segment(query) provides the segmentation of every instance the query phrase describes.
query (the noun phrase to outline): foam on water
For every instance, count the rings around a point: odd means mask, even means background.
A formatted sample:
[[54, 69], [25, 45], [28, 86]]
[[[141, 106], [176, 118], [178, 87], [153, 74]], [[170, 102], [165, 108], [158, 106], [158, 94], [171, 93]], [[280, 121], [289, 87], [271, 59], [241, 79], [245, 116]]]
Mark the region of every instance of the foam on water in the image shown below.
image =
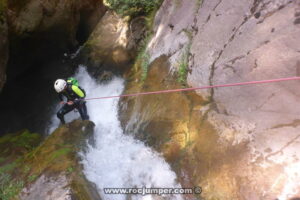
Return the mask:
[[[144, 187], [149, 188], [170, 188], [181, 187], [176, 181], [176, 174], [170, 168], [170, 167], [159, 154], [152, 149], [144, 145], [141, 141], [135, 140], [132, 136], [123, 134], [118, 117], [118, 103], [119, 99], [106, 99], [98, 100], [88, 101], [87, 106], [90, 118], [96, 125], [94, 134], [95, 140], [95, 146], [89, 146], [86, 154], [81, 153], [83, 160], [84, 172], [87, 178], [96, 184], [100, 194], [104, 200], [126, 200], [126, 195], [114, 195], [104, 194], [103, 188], [127, 188], [136, 187], [140, 188]], [[80, 66], [75, 76], [78, 80], [80, 84], [86, 91], [88, 98], [105, 96], [120, 95], [124, 88], [124, 80], [115, 76], [108, 84], [100, 84], [91, 78], [84, 67]], [[146, 196], [136, 195], [131, 199], [153, 199], [153, 196]], [[51, 131], [58, 126], [58, 121], [54, 115]], [[165, 199], [183, 199], [179, 195], [167, 197]], [[72, 120], [77, 116], [73, 114], [66, 120]]]

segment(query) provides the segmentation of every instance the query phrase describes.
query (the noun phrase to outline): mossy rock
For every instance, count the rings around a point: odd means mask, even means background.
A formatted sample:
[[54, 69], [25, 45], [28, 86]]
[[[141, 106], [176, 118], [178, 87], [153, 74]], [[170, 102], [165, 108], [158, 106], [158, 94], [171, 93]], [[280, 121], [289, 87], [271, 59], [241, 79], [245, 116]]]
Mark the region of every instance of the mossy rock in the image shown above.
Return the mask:
[[88, 121], [84, 121], [76, 120], [55, 130], [39, 147], [29, 153], [25, 157], [25, 162], [31, 164], [29, 165], [34, 165], [34, 163], [38, 163], [36, 164], [33, 170], [34, 173], [39, 174], [46, 170], [51, 173], [65, 171], [71, 166], [72, 167], [73, 162], [76, 161], [76, 153], [80, 150], [84, 150], [85, 146], [85, 139], [90, 137], [93, 132], [94, 123]]
[[25, 155], [41, 143], [42, 136], [36, 133], [32, 133], [27, 130], [23, 130], [13, 134], [7, 134], [1, 137], [0, 138], [0, 199], [7, 200], [11, 199], [12, 197], [16, 196], [23, 187], [25, 182], [23, 180], [19, 179], [20, 169], [22, 169], [23, 161], [23, 156]]
[[[86, 146], [86, 138], [91, 142], [94, 125], [92, 122], [88, 121], [75, 120], [69, 124], [62, 126], [57, 129], [41, 143], [38, 147], [34, 148], [41, 140], [40, 135], [31, 133], [26, 130], [15, 134], [6, 135], [0, 138], [0, 148], [4, 149], [0, 162], [0, 195], [1, 199], [10, 199], [15, 196], [23, 189], [19, 196], [19, 199], [47, 198], [41, 195], [53, 195], [52, 191], [57, 189], [56, 194], [65, 191], [70, 191], [65, 194], [70, 196], [73, 199], [80, 199], [84, 200], [93, 199], [100, 199], [99, 195], [92, 184], [86, 180], [82, 171], [82, 167], [79, 163], [80, 159], [77, 155], [77, 151], [84, 151]], [[50, 182], [57, 186], [52, 189]]]
[[10, 158], [14, 159], [27, 153], [37, 146], [41, 142], [42, 138], [40, 134], [36, 133], [32, 133], [27, 130], [23, 130], [13, 134], [7, 134], [1, 137], [0, 138], [0, 167], [1, 165], [1, 160], [3, 160], [3, 158]]

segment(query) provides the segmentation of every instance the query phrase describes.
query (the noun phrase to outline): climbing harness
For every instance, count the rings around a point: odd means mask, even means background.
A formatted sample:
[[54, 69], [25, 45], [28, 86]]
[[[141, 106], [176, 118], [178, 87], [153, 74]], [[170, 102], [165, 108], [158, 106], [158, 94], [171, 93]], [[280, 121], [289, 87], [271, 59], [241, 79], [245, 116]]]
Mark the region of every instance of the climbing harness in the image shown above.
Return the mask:
[[145, 92], [129, 94], [127, 94], [116, 96], [97, 97], [93, 98], [86, 98], [85, 100], [87, 101], [92, 100], [103, 99], [118, 98], [129, 97], [145, 95], [158, 94], [169, 93], [176, 92], [191, 91], [204, 89], [208, 89], [226, 87], [241, 86], [248, 85], [259, 84], [270, 83], [287, 81], [296, 80], [300, 80], [300, 77], [290, 77], [286, 78], [283, 78], [267, 80], [255, 81], [244, 82], [227, 84], [218, 85], [214, 85], [199, 87], [188, 88], [178, 89], [163, 90], [159, 91]]

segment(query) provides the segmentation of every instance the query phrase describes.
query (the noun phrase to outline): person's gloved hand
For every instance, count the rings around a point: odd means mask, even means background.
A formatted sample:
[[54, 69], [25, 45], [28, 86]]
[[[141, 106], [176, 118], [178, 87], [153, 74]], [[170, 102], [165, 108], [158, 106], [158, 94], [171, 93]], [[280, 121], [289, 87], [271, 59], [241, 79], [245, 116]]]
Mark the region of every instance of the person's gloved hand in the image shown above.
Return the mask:
[[76, 99], [75, 98], [74, 103], [78, 105], [81, 105], [85, 102], [81, 99]]

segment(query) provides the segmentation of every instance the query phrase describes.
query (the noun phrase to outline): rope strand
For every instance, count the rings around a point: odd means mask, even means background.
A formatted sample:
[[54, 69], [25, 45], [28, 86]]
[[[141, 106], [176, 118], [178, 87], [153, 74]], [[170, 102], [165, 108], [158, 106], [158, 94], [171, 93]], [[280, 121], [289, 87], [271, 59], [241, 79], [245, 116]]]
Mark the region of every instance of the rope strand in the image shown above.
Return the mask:
[[100, 97], [90, 98], [84, 99], [88, 101], [91, 100], [103, 99], [118, 98], [129, 97], [145, 95], [159, 94], [176, 92], [189, 91], [205, 89], [217, 88], [226, 87], [240, 86], [256, 84], [261, 84], [268, 83], [279, 82], [295, 80], [300, 80], [300, 77], [289, 77], [287, 78], [283, 78], [267, 80], [255, 81], [244, 82], [228, 84], [215, 85], [199, 87], [187, 88], [179, 89], [161, 90], [162, 91], [145, 92], [137, 93], [120, 95], [116, 96], [112, 96]]

